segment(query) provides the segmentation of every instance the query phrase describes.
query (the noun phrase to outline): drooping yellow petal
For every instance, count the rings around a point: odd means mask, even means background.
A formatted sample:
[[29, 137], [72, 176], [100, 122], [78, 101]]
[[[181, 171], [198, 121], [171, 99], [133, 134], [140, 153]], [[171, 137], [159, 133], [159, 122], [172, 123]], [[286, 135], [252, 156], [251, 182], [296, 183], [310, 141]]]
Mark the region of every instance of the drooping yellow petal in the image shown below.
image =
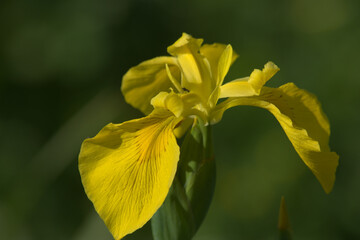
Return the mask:
[[176, 59], [173, 57], [158, 57], [153, 59], [145, 61], [136, 66], [129, 69], [129, 70], [123, 77], [121, 89], [126, 101], [134, 107], [142, 111], [145, 115], [150, 114], [153, 108], [150, 103], [150, 100], [161, 91], [167, 91], [170, 87], [174, 87], [168, 76], [166, 69], [166, 65], [168, 65], [168, 68], [171, 73], [173, 77], [180, 79], [180, 69], [178, 68]]
[[242, 97], [255, 96], [260, 94], [261, 89], [264, 85], [279, 69], [273, 62], [267, 62], [262, 70], [256, 69], [251, 73], [250, 77], [243, 78], [234, 80], [225, 84], [220, 87], [220, 98], [233, 97]]
[[331, 192], [335, 179], [335, 174], [338, 163], [338, 156], [335, 152], [331, 152], [328, 145], [330, 130], [328, 121], [324, 113], [322, 112], [320, 104], [315, 96], [304, 90], [297, 88], [293, 83], [289, 83], [277, 88], [273, 88], [263, 87], [260, 96], [246, 97], [230, 98], [217, 106], [214, 110], [211, 117], [213, 123], [219, 122], [225, 110], [232, 107], [240, 105], [248, 105], [255, 106], [267, 109], [276, 117], [295, 149], [307, 166], [310, 168], [321, 184], [326, 193]]
[[102, 218], [115, 239], [119, 239], [143, 226], [154, 214], [164, 201], [173, 180], [179, 157], [179, 149], [174, 135], [173, 130], [178, 121], [169, 111], [163, 110], [159, 111], [155, 110], [150, 116], [118, 124], [110, 124], [106, 126], [93, 138], [84, 140], [79, 157], [79, 168], [84, 188], [89, 198], [93, 203], [97, 212]]
[[210, 65], [207, 59], [198, 52], [203, 41], [202, 39], [196, 39], [190, 36], [189, 34], [183, 33], [181, 37], [172, 45], [168, 47], [168, 53], [177, 58], [177, 60], [182, 71], [183, 75], [181, 86], [187, 89], [200, 95], [206, 102], [211, 92], [211, 72]]

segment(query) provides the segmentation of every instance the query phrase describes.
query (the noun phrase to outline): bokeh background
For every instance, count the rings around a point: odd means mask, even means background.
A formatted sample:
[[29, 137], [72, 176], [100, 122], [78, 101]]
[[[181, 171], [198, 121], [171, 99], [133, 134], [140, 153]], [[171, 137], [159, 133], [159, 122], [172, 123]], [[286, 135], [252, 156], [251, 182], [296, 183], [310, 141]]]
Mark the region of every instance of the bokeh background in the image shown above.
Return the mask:
[[[142, 114], [126, 104], [120, 92], [122, 75], [131, 67], [146, 59], [167, 54], [165, 49], [185, 32], [205, 39], [206, 43], [230, 43], [240, 56], [231, 69], [226, 79], [248, 76], [254, 68], [261, 68], [270, 59], [282, 69], [267, 85], [278, 86], [290, 81], [318, 95], [333, 128], [329, 146], [341, 156], [333, 193], [326, 195], [315, 178], [299, 158], [274, 117], [264, 110], [250, 107], [238, 107], [227, 111], [222, 122], [214, 126], [215, 146], [218, 174], [215, 196], [207, 217], [194, 240], [251, 239], [278, 239], [277, 218], [281, 195], [286, 198], [294, 239], [324, 239], [328, 240], [347, 239], [360, 239], [360, 156], [359, 152], [360, 120], [360, 2], [356, 0], [205, 0], [194, 1], [136, 0], [66, 0], [58, 1], [2, 0], [0, 4], [0, 231], [0, 239], [13, 240], [83, 240], [112, 239], [84, 193], [77, 168], [77, 156], [83, 139], [94, 136], [108, 122], [120, 122], [138, 117]], [[151, 239], [150, 224], [125, 239]]]

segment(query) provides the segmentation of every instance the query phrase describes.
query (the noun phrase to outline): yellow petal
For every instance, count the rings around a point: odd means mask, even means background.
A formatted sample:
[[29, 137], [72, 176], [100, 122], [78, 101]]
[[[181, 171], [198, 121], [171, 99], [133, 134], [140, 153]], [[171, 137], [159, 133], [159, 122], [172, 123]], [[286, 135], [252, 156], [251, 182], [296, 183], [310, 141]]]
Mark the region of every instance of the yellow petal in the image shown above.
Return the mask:
[[212, 84], [211, 88], [213, 89], [211, 94], [208, 100], [210, 108], [213, 108], [216, 104], [219, 98], [220, 94], [220, 85], [222, 84], [225, 77], [231, 65], [236, 59], [238, 56], [232, 49], [231, 45], [227, 45], [215, 43], [210, 45], [208, 44], [203, 45], [200, 49], [201, 55], [205, 56], [209, 63], [211, 67], [212, 77]]
[[174, 133], [177, 138], [180, 138], [184, 136], [184, 135], [187, 131], [193, 124], [194, 122], [194, 118], [188, 118], [184, 119], [181, 123], [182, 124], [177, 124], [180, 126], [178, 126], [174, 129]]
[[262, 71], [258, 70], [257, 69], [252, 72], [248, 81], [253, 87], [257, 93], [258, 94], [259, 94], [261, 89], [270, 78], [271, 78], [280, 70], [277, 65], [276, 66], [273, 62], [269, 62], [265, 64], [263, 69]]
[[195, 39], [188, 34], [184, 33], [183, 34], [180, 39], [179, 39], [172, 45], [168, 47], [168, 53], [177, 58], [178, 62], [183, 74], [183, 78], [181, 84], [185, 88], [200, 95], [204, 98], [204, 100], [208, 98], [211, 92], [211, 72], [210, 65], [207, 59], [198, 52], [203, 41], [202, 39]]
[[152, 97], [151, 103], [154, 107], [155, 108], [163, 108], [168, 110], [172, 112], [176, 117], [180, 117], [182, 114], [184, 110], [184, 104], [182, 98], [177, 94], [173, 92], [168, 93], [166, 92], [160, 92], [160, 93], [153, 98]]
[[233, 97], [242, 97], [259, 95], [261, 90], [264, 85], [279, 69], [273, 62], [267, 62], [262, 70], [256, 69], [251, 73], [250, 77], [243, 78], [235, 80], [225, 84], [220, 87], [220, 98]]
[[330, 130], [328, 121], [324, 113], [322, 112], [320, 104], [315, 96], [304, 90], [297, 88], [293, 83], [289, 83], [277, 88], [273, 88], [263, 87], [260, 96], [248, 97], [230, 98], [218, 105], [212, 114], [212, 123], [219, 122], [225, 110], [234, 106], [243, 105], [248, 105], [255, 106], [267, 109], [276, 117], [295, 149], [306, 165], [310, 168], [321, 184], [327, 194], [332, 190], [335, 179], [335, 174], [338, 163], [338, 156], [335, 152], [331, 152], [328, 145]]
[[[231, 47], [231, 45], [227, 45], [216, 43], [212, 44], [204, 44], [200, 49], [200, 54], [204, 56], [209, 62], [211, 67], [212, 75], [215, 81], [215, 84], [221, 85], [223, 79], [219, 80], [218, 76], [218, 72], [219, 68], [226, 69], [222, 71], [225, 78], [225, 76], [229, 67], [228, 67], [222, 63], [220, 68], [219, 63], [219, 62], [222, 57], [226, 61], [230, 55], [231, 55], [231, 60], [230, 65], [237, 59], [238, 55], [238, 54], [233, 51]], [[228, 48], [231, 48], [231, 54], [230, 53], [230, 49]], [[228, 63], [225, 61], [223, 62]]]
[[175, 87], [179, 93], [183, 92], [183, 90], [180, 83], [179, 82], [176, 78], [172, 75], [168, 65], [166, 63], [165, 67], [166, 65], [166, 72], [168, 76], [169, 79]]
[[249, 82], [248, 83], [249, 77], [248, 77], [240, 79], [234, 80], [225, 84], [220, 87], [220, 94], [219, 98], [236, 97], [242, 97], [253, 96], [257, 95], [256, 92], [252, 86]]
[[166, 63], [173, 77], [180, 79], [180, 69], [178, 68], [176, 59], [173, 57], [158, 57], [153, 59], [145, 61], [136, 66], [129, 69], [129, 70], [123, 77], [121, 89], [126, 101], [134, 107], [140, 110], [145, 114], [149, 114], [153, 109], [150, 103], [150, 100], [161, 91], [165, 91], [174, 86], [170, 80], [166, 71]]
[[[204, 122], [208, 123], [208, 118], [205, 112], [207, 110], [202, 107], [200, 98], [197, 94], [185, 92], [186, 93], [174, 93], [171, 89], [171, 93], [165, 92], [161, 92], [152, 99], [151, 102], [155, 109], [162, 109], [168, 110], [174, 114], [178, 118], [186, 118], [191, 117], [189, 118], [197, 117], [201, 118]], [[174, 133], [177, 137], [181, 135], [182, 130], [178, 130]]]
[[150, 116], [118, 124], [110, 124], [104, 127], [94, 138], [88, 139], [83, 142], [79, 158], [79, 168], [84, 188], [89, 198], [93, 203], [96, 210], [105, 223], [115, 239], [119, 239], [143, 226], [154, 214], [164, 201], [173, 180], [179, 157], [179, 149], [174, 135], [173, 130], [178, 121], [169, 111], [154, 111]]
[[202, 74], [203, 60], [198, 52], [200, 47], [203, 40], [201, 39], [196, 39], [185, 33], [183, 33], [182, 37], [179, 39], [172, 45], [168, 47], [168, 52], [177, 58], [185, 76], [187, 82], [191, 83], [200, 84], [202, 81]]
[[218, 67], [218, 73], [217, 82], [217, 86], [222, 85], [224, 79], [233, 61], [233, 50], [230, 44], [229, 43], [221, 55], [219, 60]]

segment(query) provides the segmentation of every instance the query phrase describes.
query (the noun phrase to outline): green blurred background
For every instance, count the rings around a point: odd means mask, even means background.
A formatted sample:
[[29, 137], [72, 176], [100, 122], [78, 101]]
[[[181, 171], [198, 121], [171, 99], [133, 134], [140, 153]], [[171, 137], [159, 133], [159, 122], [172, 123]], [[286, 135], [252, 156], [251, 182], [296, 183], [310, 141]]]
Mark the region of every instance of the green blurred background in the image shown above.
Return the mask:
[[[240, 56], [228, 74], [227, 80], [249, 75], [254, 68], [261, 68], [270, 59], [282, 69], [268, 84], [275, 87], [290, 81], [316, 94], [331, 122], [332, 132], [329, 146], [341, 156], [333, 193], [326, 195], [315, 178], [299, 158], [274, 117], [264, 110], [250, 107], [238, 107], [227, 111], [222, 122], [214, 127], [215, 150], [218, 169], [218, 178], [215, 195], [210, 211], [194, 240], [251, 239], [277, 239], [277, 217], [281, 195], [286, 198], [294, 239], [360, 239], [360, 156], [359, 152], [360, 120], [360, 4], [359, 0], [222, 0], [183, 1], [147, 0], [72, 0], [52, 1], [2, 0], [0, 6], [0, 239], [21, 240], [65, 239], [78, 240], [112, 239], [84, 193], [77, 168], [77, 157], [83, 138], [94, 136], [108, 122], [120, 122], [138, 117], [142, 114], [126, 104], [120, 92], [122, 75], [131, 67], [146, 59], [167, 54], [165, 49], [185, 32], [205, 39], [206, 43], [230, 43]], [[148, 223], [144, 228], [129, 236], [125, 239], [151, 239], [151, 230]]]

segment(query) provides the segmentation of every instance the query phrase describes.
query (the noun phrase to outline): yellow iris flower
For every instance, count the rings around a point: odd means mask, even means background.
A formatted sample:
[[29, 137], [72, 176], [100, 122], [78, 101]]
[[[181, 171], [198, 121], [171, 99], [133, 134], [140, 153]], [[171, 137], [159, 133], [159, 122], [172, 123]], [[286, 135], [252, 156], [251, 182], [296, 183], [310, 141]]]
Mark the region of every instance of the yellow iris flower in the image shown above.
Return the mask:
[[[279, 122], [300, 157], [316, 176], [326, 193], [331, 192], [335, 178], [335, 173], [338, 163], [338, 155], [330, 150], [328, 144], [330, 132], [329, 124], [315, 96], [289, 83], [276, 88], [265, 87], [264, 85], [279, 69], [273, 62], [267, 62], [262, 70], [255, 69], [248, 77], [242, 78], [223, 84], [224, 77], [237, 56], [230, 45], [216, 44], [202, 44], [203, 40], [194, 38], [185, 33], [176, 42], [167, 49], [170, 56], [157, 57], [143, 62], [132, 68], [124, 75], [121, 89], [127, 102], [148, 116], [118, 124], [108, 124], [94, 137], [83, 141], [79, 158], [79, 170], [86, 193], [115, 239], [119, 239], [143, 226], [154, 214], [164, 202], [175, 175], [180, 153], [176, 138], [181, 136], [199, 119], [206, 124], [214, 124], [220, 121], [226, 109], [241, 105], [249, 105], [264, 108], [271, 112]], [[222, 97], [227, 99], [217, 104]]]

